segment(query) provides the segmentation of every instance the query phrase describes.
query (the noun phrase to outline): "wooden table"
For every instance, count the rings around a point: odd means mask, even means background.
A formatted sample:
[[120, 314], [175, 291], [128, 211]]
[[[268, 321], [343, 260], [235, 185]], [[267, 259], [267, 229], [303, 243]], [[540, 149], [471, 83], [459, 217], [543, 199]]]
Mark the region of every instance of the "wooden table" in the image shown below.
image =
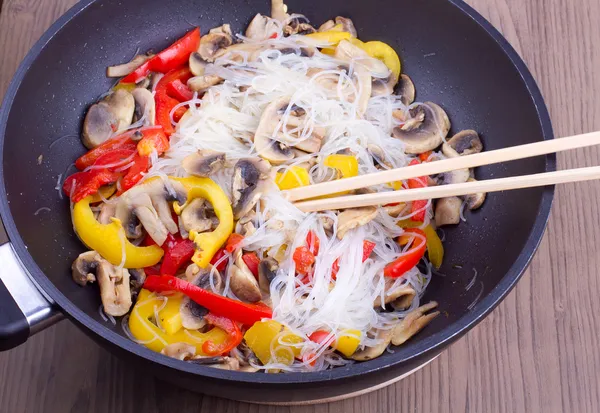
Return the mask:
[[[94, 343], [70, 323], [65, 321], [31, 338], [25, 345], [0, 355], [0, 412], [168, 412], [203, 411], [216, 413], [235, 412], [453, 412], [600, 412], [600, 317], [596, 306], [600, 286], [599, 267], [600, 216], [596, 205], [600, 196], [600, 182], [562, 186], [558, 188], [547, 233], [529, 269], [514, 291], [489, 317], [428, 366], [399, 383], [367, 395], [335, 403], [302, 407], [273, 407], [252, 405], [191, 393], [134, 371]], [[600, 49], [597, 44], [600, 37], [600, 2], [596, 0], [468, 0], [471, 4], [501, 31], [525, 60], [540, 85], [550, 111], [557, 137], [600, 129], [600, 75]], [[33, 43], [54, 20], [74, 4], [76, 0], [4, 0], [0, 21], [0, 97], [4, 93], [17, 66]], [[559, 167], [589, 166], [600, 162], [600, 148], [592, 148], [559, 155]]]

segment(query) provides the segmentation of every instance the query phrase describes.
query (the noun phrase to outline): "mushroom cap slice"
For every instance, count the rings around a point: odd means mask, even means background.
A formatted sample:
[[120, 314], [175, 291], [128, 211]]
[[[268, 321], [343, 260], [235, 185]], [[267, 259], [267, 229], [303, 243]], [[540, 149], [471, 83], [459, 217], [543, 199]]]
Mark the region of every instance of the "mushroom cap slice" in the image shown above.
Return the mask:
[[[477, 209], [481, 207], [486, 198], [486, 193], [478, 193], [474, 194], [470, 194], [465, 196], [464, 199], [469, 210], [473, 210]], [[473, 178], [468, 178], [467, 182], [474, 182], [477, 180]]]
[[279, 21], [283, 23], [289, 16], [288, 16], [287, 12], [288, 8], [286, 4], [285, 5], [283, 0], [272, 0], [271, 3], [271, 17], [274, 19]]
[[246, 29], [245, 36], [251, 39], [258, 40], [266, 40], [271, 34], [277, 30], [277, 26], [272, 20], [272, 19], [259, 13], [254, 16], [254, 17]]
[[256, 158], [247, 158], [239, 160], [235, 163], [232, 184], [232, 195], [233, 201], [232, 206], [235, 219], [239, 219], [244, 216], [255, 206], [263, 192], [267, 180], [270, 172], [270, 166], [264, 160]]
[[346, 233], [350, 230], [366, 224], [373, 220], [377, 215], [378, 212], [376, 207], [371, 206], [357, 208], [347, 209], [338, 215], [337, 234], [338, 239], [342, 239]]
[[[384, 289], [385, 293], [384, 298], [384, 305], [389, 304], [403, 297], [407, 297], [410, 298], [410, 302], [416, 296], [416, 292], [410, 284], [402, 285], [398, 287], [391, 291], [390, 290], [396, 280], [391, 278], [385, 278], [385, 285]], [[373, 304], [375, 308], [381, 307], [382, 305], [380, 296], [377, 296]]]
[[202, 177], [208, 177], [221, 169], [225, 166], [226, 158], [225, 153], [209, 150], [199, 150], [198, 152], [187, 156], [183, 159], [182, 164], [183, 169], [190, 175]]
[[358, 37], [357, 36], [357, 31], [351, 19], [340, 16], [335, 17], [335, 24], [341, 24], [342, 26], [342, 31], [350, 33], [350, 35], [354, 38]]
[[402, 103], [407, 106], [413, 103], [415, 99], [416, 91], [415, 87], [413, 82], [409, 76], [405, 74], [401, 74], [398, 82], [396, 86], [395, 94], [399, 96]]
[[199, 233], [211, 230], [213, 226], [213, 221], [209, 218], [207, 218], [207, 210], [208, 204], [203, 198], [195, 198], [185, 206], [180, 216], [184, 229], [189, 232], [194, 231]]
[[135, 102], [133, 96], [127, 91], [123, 89], [118, 89], [99, 102], [94, 104], [89, 108], [84, 121], [82, 135], [82, 142], [88, 149], [92, 149], [99, 145], [111, 137], [115, 133], [119, 133], [131, 125], [135, 109]]
[[284, 143], [280, 142], [272, 137], [279, 121], [279, 111], [282, 106], [289, 104], [289, 98], [283, 98], [270, 103], [264, 110], [255, 133], [254, 140], [254, 145], [259, 156], [276, 165], [286, 162], [294, 158], [294, 153], [290, 147]]
[[448, 157], [454, 157], [480, 153], [483, 149], [483, 145], [477, 132], [473, 130], [463, 130], [455, 135], [442, 145], [442, 152]]
[[233, 371], [240, 370], [240, 365], [238, 360], [232, 357], [221, 357], [223, 356], [216, 357], [196, 356], [189, 360], [191, 363], [204, 365], [215, 368], [226, 370], [231, 370]]
[[185, 343], [174, 343], [166, 346], [161, 350], [161, 354], [183, 361], [192, 358], [196, 353], [196, 347], [193, 345]]
[[279, 270], [279, 263], [274, 258], [268, 257], [260, 261], [258, 268], [259, 280], [258, 278], [260, 288], [266, 292], [270, 291], [270, 285], [273, 280], [277, 275], [277, 271]]
[[148, 55], [137, 55], [129, 62], [123, 64], [112, 66], [108, 66], [106, 76], [115, 78], [127, 76], [129, 74], [134, 71], [152, 57], [154, 55], [150, 54]]
[[201, 92], [207, 89], [212, 86], [222, 83], [224, 79], [216, 75], [202, 75], [200, 76], [196, 76], [189, 79], [187, 85], [192, 91]]
[[442, 198], [437, 201], [435, 208], [435, 222], [437, 227], [448, 225], [458, 224], [460, 221], [460, 209], [462, 205], [462, 200], [457, 197], [449, 197], [447, 198]]
[[102, 303], [106, 314], [114, 316], [122, 316], [127, 314], [132, 304], [132, 300], [130, 286], [130, 276], [127, 269], [118, 269], [107, 261], [102, 258], [98, 263], [97, 272], [96, 276], [98, 281]]
[[215, 55], [218, 50], [223, 49], [233, 44], [233, 39], [229, 25], [224, 25], [219, 28], [213, 29], [206, 35], [201, 37], [198, 53], [202, 59], [208, 62], [213, 62], [215, 58]]
[[140, 87], [134, 89], [131, 93], [134, 99], [135, 107], [133, 121], [138, 121], [143, 118], [144, 119], [143, 126], [151, 126], [155, 125], [156, 111], [155, 101], [152, 92], [145, 88], [138, 88]]
[[202, 76], [204, 75], [207, 62], [202, 58], [198, 52], [194, 52], [190, 54], [189, 61], [189, 65], [191, 73], [195, 76]]
[[401, 345], [421, 330], [441, 313], [437, 311], [427, 314], [425, 313], [437, 307], [437, 302], [433, 301], [418, 308], [411, 312], [397, 325], [392, 329], [392, 345]]
[[408, 112], [408, 118], [403, 125], [395, 127], [392, 132], [392, 136], [402, 141], [405, 145], [405, 153], [410, 154], [418, 154], [435, 149], [440, 145], [450, 129], [450, 122], [446, 114], [443, 109], [434, 103], [430, 102], [427, 102], [413, 106]]
[[[192, 300], [188, 297], [184, 297], [180, 307], [180, 313], [183, 327], [189, 329], [196, 330], [205, 326], [206, 322], [204, 318], [209, 311], [204, 307]], [[212, 266], [202, 269], [195, 264], [191, 264], [186, 270], [186, 276], [191, 283], [207, 291], [212, 291], [210, 279], [211, 276]], [[215, 270], [213, 282], [215, 286], [216, 291], [221, 291], [223, 283], [219, 272]]]
[[230, 275], [230, 288], [235, 295], [242, 300], [253, 303], [261, 300], [262, 296], [257, 280], [247, 266], [242, 258], [241, 250], [238, 249], [235, 254], [235, 263], [232, 267]]
[[394, 90], [396, 83], [395, 79], [391, 71], [389, 76], [382, 78], [372, 77], [371, 96], [388, 96], [392, 94]]
[[284, 36], [288, 36], [296, 34], [303, 35], [314, 33], [317, 31], [309, 22], [305, 17], [301, 16], [294, 16], [289, 19], [283, 29]]
[[99, 266], [98, 265], [102, 258], [96, 251], [90, 251], [80, 254], [78, 257], [72, 264], [72, 277], [75, 282], [83, 287], [89, 282], [93, 282], [97, 280], [95, 275]]
[[392, 339], [392, 329], [386, 329], [388, 330], [381, 329], [375, 334], [375, 338], [381, 340], [377, 345], [371, 347], [367, 347], [354, 353], [350, 358], [354, 360], [360, 361], [364, 361], [371, 360], [378, 357], [384, 353], [390, 343]]

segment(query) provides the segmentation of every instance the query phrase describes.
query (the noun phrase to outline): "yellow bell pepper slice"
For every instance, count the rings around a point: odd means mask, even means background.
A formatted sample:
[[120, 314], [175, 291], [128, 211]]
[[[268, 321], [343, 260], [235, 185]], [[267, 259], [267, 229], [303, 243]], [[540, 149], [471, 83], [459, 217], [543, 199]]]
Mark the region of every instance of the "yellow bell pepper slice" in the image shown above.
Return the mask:
[[164, 331], [151, 321], [155, 315], [155, 308], [160, 308], [163, 304], [163, 298], [147, 290], [141, 289], [138, 299], [130, 315], [129, 322], [129, 328], [134, 338], [138, 340], [141, 344], [154, 351], [160, 352], [168, 345], [178, 343], [186, 343], [196, 347], [196, 355], [207, 355], [202, 348], [204, 343], [208, 341], [218, 344], [225, 342], [228, 338], [228, 334], [221, 329], [216, 327], [205, 333], [201, 333], [194, 330], [188, 330], [181, 327], [181, 319], [176, 321], [175, 308], [179, 309], [182, 297], [178, 295], [168, 297], [166, 306], [158, 314]]
[[351, 38], [347, 40], [352, 44], [360, 48], [372, 57], [382, 61], [390, 70], [397, 82], [401, 72], [401, 63], [397, 54], [393, 48], [387, 44], [380, 41], [363, 42], [359, 39]]
[[333, 348], [341, 353], [347, 357], [349, 357], [356, 352], [360, 343], [361, 331], [354, 329], [347, 329], [342, 332], [343, 335], [338, 338], [332, 345]]
[[124, 252], [126, 257], [124, 265], [125, 268], [141, 268], [157, 264], [163, 256], [163, 249], [157, 246], [138, 247], [130, 243], [125, 236], [125, 232], [119, 220], [114, 218], [110, 224], [100, 224], [96, 219], [93, 212], [90, 207], [90, 203], [94, 198], [89, 196], [74, 204], [72, 213], [72, 217], [74, 229], [81, 241], [89, 248], [98, 252], [101, 256], [114, 265], [118, 265], [121, 263], [123, 251], [123, 242], [125, 247]]
[[429, 260], [433, 266], [437, 269], [441, 267], [444, 255], [444, 250], [442, 242], [434, 228], [430, 225], [427, 225], [423, 230], [426, 235], [426, 244]]
[[328, 156], [324, 159], [323, 164], [328, 167], [336, 169], [340, 172], [343, 178], [353, 177], [358, 175], [359, 167], [357, 159], [353, 156], [349, 155], [338, 154], [334, 154]]
[[286, 190], [309, 185], [310, 183], [308, 172], [306, 169], [299, 166], [293, 166], [282, 173], [278, 172], [276, 175], [275, 182], [280, 190]]
[[401, 220], [397, 222], [397, 225], [402, 228], [420, 228], [423, 224], [423, 222], [415, 221], [411, 219], [404, 219], [406, 220]]
[[116, 91], [120, 89], [127, 90], [125, 91], [132, 92], [137, 86], [137, 84], [135, 83], [123, 83], [119, 82], [111, 89], [114, 91]]
[[[285, 326], [274, 320], [266, 320], [255, 323], [245, 334], [244, 337], [245, 342], [263, 364], [267, 364], [273, 362], [287, 365], [291, 365], [296, 357], [300, 357], [301, 349], [299, 346], [293, 346], [304, 342], [303, 338], [291, 332], [281, 335], [280, 333], [287, 331]], [[274, 350], [275, 360], [272, 359], [271, 346]], [[290, 344], [289, 346], [284, 344]]]
[[336, 26], [330, 30], [321, 32], [317, 32], [305, 35], [305, 37], [315, 40], [322, 43], [327, 43], [328, 45], [323, 47], [322, 53], [331, 54], [335, 51], [335, 47], [343, 40], [349, 39], [351, 38], [351, 34], [347, 32], [336, 30]]
[[[195, 242], [197, 250], [191, 260], [201, 268], [206, 268], [217, 251], [227, 240], [229, 236], [233, 231], [233, 214], [229, 199], [220, 187], [215, 182], [208, 178], [196, 177], [181, 178], [170, 177], [168, 178], [180, 182], [188, 192], [187, 202], [199, 197], [203, 198], [210, 202], [219, 220], [219, 224], [215, 230], [211, 232], [198, 233], [190, 230], [189, 239]], [[173, 208], [178, 215], [186, 205], [179, 206], [176, 201]]]

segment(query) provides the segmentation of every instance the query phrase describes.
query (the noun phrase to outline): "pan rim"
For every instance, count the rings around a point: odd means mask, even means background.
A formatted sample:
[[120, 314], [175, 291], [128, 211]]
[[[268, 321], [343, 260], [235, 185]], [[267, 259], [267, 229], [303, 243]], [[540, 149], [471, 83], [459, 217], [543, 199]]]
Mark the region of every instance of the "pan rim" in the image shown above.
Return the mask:
[[[541, 242], [549, 217], [554, 195], [554, 186], [544, 189], [536, 219], [522, 251], [497, 286], [468, 313], [436, 334], [406, 346], [406, 351], [397, 351], [395, 360], [376, 359], [326, 371], [301, 373], [272, 374], [249, 374], [241, 372], [220, 370], [179, 361], [154, 352], [121, 336], [94, 320], [76, 306], [60, 292], [36, 264], [19, 234], [9, 208], [5, 184], [3, 167], [0, 167], [0, 214], [9, 238], [24, 266], [43, 291], [54, 300], [71, 319], [101, 340], [105, 340], [135, 356], [185, 373], [238, 383], [284, 385], [307, 383], [315, 384], [346, 379], [413, 362], [420, 358], [437, 354], [472, 328], [490, 313], [509, 293], [524, 273]], [[553, 139], [553, 131], [548, 111], [540, 91], [532, 75], [519, 55], [497, 29], [463, 0], [441, 0], [450, 3], [476, 22], [498, 45], [509, 59], [521, 77], [535, 107], [544, 140]], [[36, 58], [47, 44], [66, 24], [97, 0], [81, 0], [53, 23], [34, 45], [20, 64], [8, 88], [0, 110], [0, 164], [3, 165], [4, 139], [9, 112], [22, 80]], [[546, 171], [556, 170], [556, 155], [546, 156]], [[411, 353], [401, 358], [404, 353]]]

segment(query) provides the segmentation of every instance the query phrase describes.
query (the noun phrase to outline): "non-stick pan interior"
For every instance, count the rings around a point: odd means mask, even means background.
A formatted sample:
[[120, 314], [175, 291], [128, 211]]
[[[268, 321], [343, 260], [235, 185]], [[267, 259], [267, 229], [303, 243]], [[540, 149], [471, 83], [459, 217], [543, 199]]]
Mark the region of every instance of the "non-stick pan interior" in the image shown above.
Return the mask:
[[[3, 169], [10, 211], [22, 240], [38, 266], [64, 295], [93, 318], [102, 322], [98, 312], [100, 301], [97, 286], [79, 287], [70, 278], [70, 264], [84, 248], [72, 231], [68, 200], [60, 198], [56, 187], [60, 176], [75, 171], [68, 166], [85, 151], [79, 140], [80, 126], [86, 107], [114, 83], [105, 77], [106, 66], [127, 61], [138, 51], [159, 50], [194, 26], [199, 25], [203, 33], [215, 26], [230, 22], [235, 31], [240, 32], [256, 12], [268, 13], [268, 0], [251, 0], [243, 2], [182, 0], [169, 2], [159, 0], [99, 1], [89, 6], [68, 23], [48, 42], [25, 75], [10, 111], [4, 140]], [[317, 26], [328, 19], [340, 15], [352, 18], [362, 40], [382, 40], [395, 47], [401, 58], [404, 72], [411, 76], [417, 88], [417, 101], [435, 101], [446, 110], [452, 122], [452, 132], [473, 128], [481, 134], [486, 150], [542, 140], [544, 136], [536, 108], [523, 78], [499, 45], [476, 21], [465, 15], [453, 3], [442, 0], [374, 0], [367, 2], [337, 0], [306, 2], [290, 0], [290, 11], [304, 13]], [[423, 300], [437, 300], [444, 315], [439, 317], [413, 340], [395, 353], [382, 356], [393, 360], [407, 357], [420, 340], [436, 334], [471, 311], [482, 311], [473, 304], [490, 294], [517, 260], [526, 261], [521, 255], [540, 210], [544, 189], [530, 189], [489, 195], [481, 211], [464, 213], [467, 221], [455, 227], [444, 229], [446, 254], [441, 274], [434, 277]], [[536, 159], [480, 168], [475, 172], [478, 179], [536, 173], [546, 170], [547, 159]], [[528, 252], [532, 253], [536, 240], [530, 240]], [[122, 334], [120, 326], [106, 326]]]

